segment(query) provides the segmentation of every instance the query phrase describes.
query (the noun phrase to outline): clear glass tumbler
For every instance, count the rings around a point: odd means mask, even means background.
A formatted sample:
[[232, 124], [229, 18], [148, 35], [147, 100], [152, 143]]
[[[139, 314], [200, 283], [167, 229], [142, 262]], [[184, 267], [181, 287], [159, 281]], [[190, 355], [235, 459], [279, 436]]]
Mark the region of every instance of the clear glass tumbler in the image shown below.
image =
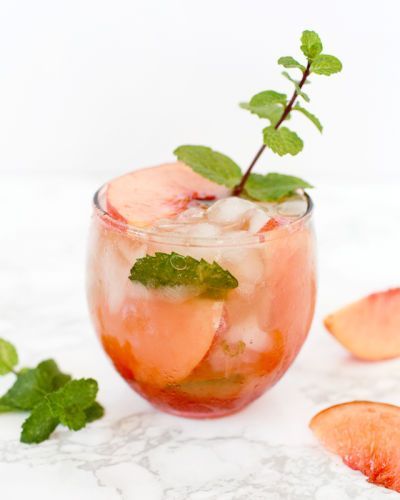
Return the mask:
[[[315, 246], [312, 225], [312, 201], [307, 197], [308, 209], [301, 218], [260, 235], [252, 235], [238, 242], [193, 237], [189, 245], [180, 235], [162, 234], [133, 227], [118, 220], [104, 208], [104, 186], [95, 194], [88, 258], [87, 292], [91, 316], [100, 341], [115, 367], [132, 388], [160, 410], [186, 417], [207, 418], [224, 416], [238, 411], [257, 398], [280, 379], [294, 360], [306, 338], [313, 316], [316, 291], [315, 266]], [[129, 280], [130, 269], [138, 258], [157, 252], [175, 253], [217, 262], [239, 280], [239, 287], [230, 291], [224, 299], [206, 298], [193, 294], [192, 290], [179, 287], [164, 290], [150, 289]], [[173, 265], [181, 265], [179, 257]]]

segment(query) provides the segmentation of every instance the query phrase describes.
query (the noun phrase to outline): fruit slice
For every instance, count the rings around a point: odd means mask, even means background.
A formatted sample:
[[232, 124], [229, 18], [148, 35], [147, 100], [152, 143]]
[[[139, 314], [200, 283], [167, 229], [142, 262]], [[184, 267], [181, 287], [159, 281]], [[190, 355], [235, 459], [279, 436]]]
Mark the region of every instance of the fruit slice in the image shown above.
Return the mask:
[[329, 332], [345, 347], [353, 354], [359, 358], [366, 360], [381, 360], [400, 356], [400, 288], [373, 294], [356, 302], [326, 317], [324, 323]]
[[212, 343], [223, 314], [223, 302], [216, 302], [205, 299], [190, 299], [177, 305], [172, 302], [155, 297], [143, 298], [133, 298], [127, 300], [121, 311], [115, 314], [103, 308], [102, 317], [102, 330], [101, 334], [104, 345], [107, 349], [109, 337], [115, 339], [120, 347], [109, 352], [116, 366], [121, 368], [124, 373], [132, 373], [134, 378], [138, 381], [162, 387], [168, 384], [177, 383], [186, 378], [200, 362], [204, 358]]
[[226, 195], [228, 191], [226, 187], [220, 186], [196, 173], [182, 162], [177, 162], [140, 170], [120, 177], [110, 182], [107, 188], [106, 196], [107, 210], [112, 216], [124, 222], [140, 227], [144, 227], [150, 225], [159, 219], [172, 217], [185, 209], [191, 201], [199, 199], [204, 200], [216, 199]]
[[331, 451], [341, 456], [345, 464], [354, 469], [360, 471], [368, 477], [370, 482], [400, 492], [400, 407], [381, 403], [356, 401], [333, 406], [317, 414], [310, 422], [310, 427], [318, 439]]

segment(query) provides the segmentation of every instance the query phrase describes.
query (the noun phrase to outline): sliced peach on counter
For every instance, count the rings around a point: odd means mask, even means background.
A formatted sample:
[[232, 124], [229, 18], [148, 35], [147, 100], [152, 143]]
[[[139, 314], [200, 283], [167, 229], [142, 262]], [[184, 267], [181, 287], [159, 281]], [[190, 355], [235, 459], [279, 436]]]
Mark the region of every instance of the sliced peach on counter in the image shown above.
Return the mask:
[[186, 209], [193, 200], [212, 200], [225, 196], [228, 192], [227, 188], [219, 185], [195, 173], [192, 169], [181, 162], [175, 162], [141, 170], [122, 176], [110, 182], [107, 188], [106, 195], [107, 211], [115, 218], [138, 227], [148, 226], [160, 219], [173, 217]]
[[360, 471], [367, 476], [370, 482], [400, 492], [400, 407], [388, 404], [359, 401], [355, 401], [330, 407], [317, 414], [310, 422], [310, 427], [318, 439], [328, 450], [339, 455], [350, 468]]
[[382, 360], [400, 356], [400, 288], [373, 294], [349, 305], [325, 318], [324, 323], [328, 331], [347, 349], [358, 358], [366, 360]]
[[117, 338], [120, 349], [119, 359], [113, 359], [114, 363], [125, 371], [133, 373], [135, 380], [161, 387], [179, 382], [187, 377], [206, 355], [213, 341], [220, 324], [223, 313], [223, 302], [216, 302], [206, 299], [191, 299], [181, 303], [177, 307], [174, 303], [158, 298], [153, 297], [148, 299], [135, 299], [131, 302], [127, 302], [120, 312], [114, 314], [109, 311], [102, 311], [102, 338], [105, 345], [109, 336]]

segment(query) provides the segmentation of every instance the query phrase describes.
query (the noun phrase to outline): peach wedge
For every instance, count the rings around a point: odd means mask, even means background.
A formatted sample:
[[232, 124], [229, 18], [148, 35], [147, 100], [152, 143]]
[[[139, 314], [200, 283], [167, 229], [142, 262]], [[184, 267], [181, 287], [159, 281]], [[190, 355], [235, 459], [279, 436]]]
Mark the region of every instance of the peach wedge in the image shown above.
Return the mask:
[[185, 209], [194, 200], [207, 200], [220, 198], [229, 192], [226, 188], [206, 179], [181, 162], [175, 162], [132, 172], [131, 174], [120, 177], [110, 182], [106, 195], [108, 212], [117, 219], [138, 227], [145, 227], [160, 219], [173, 217]]
[[327, 449], [341, 457], [346, 465], [355, 470], [360, 471], [368, 477], [369, 482], [400, 492], [400, 407], [388, 404], [362, 401], [355, 401], [330, 407], [317, 414], [310, 422], [310, 427], [318, 439]]
[[374, 361], [392, 358], [400, 356], [400, 287], [373, 294], [349, 305], [338, 311], [326, 317], [324, 323], [328, 331], [347, 349], [354, 355], [360, 359]]

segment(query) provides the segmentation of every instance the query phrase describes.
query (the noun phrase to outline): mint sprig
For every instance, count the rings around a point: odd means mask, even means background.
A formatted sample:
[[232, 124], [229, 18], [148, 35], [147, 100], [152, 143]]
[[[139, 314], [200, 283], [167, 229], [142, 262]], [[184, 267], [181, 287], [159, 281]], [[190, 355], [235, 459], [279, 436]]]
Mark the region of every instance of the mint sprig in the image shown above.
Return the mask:
[[292, 195], [296, 190], [310, 188], [314, 187], [307, 182], [297, 177], [275, 173], [271, 173], [264, 175], [252, 173], [249, 177], [245, 187], [245, 193], [252, 199], [260, 201], [278, 201], [284, 197]]
[[[249, 102], [241, 102], [239, 106], [262, 119], [266, 119], [271, 123], [263, 131], [263, 143], [245, 172], [241, 173], [239, 166], [228, 157], [203, 146], [181, 146], [175, 150], [176, 156], [198, 173], [217, 183], [224, 185], [232, 189], [232, 194], [238, 196], [248, 192], [246, 185], [250, 178], [252, 170], [264, 151], [267, 147], [280, 156], [287, 155], [296, 155], [303, 150], [303, 142], [297, 133], [287, 127], [281, 125], [290, 119], [293, 111], [299, 112], [309, 119], [322, 133], [322, 125], [318, 118], [307, 109], [297, 103], [299, 96], [308, 103], [310, 99], [302, 87], [309, 82], [309, 78], [312, 74], [329, 76], [342, 71], [342, 63], [334, 56], [322, 53], [323, 45], [319, 36], [316, 32], [309, 30], [304, 30], [301, 37], [301, 51], [306, 58], [305, 64], [290, 56], [283, 56], [278, 59], [278, 64], [287, 69], [301, 70], [301, 75], [299, 79], [292, 77], [286, 70], [282, 74], [294, 87], [294, 91], [289, 99], [286, 94], [272, 90], [265, 90], [254, 95]], [[266, 193], [271, 192], [271, 180], [278, 182], [278, 178], [262, 176], [256, 181], [259, 188], [264, 181], [266, 186], [263, 191], [253, 189], [253, 200], [276, 201], [275, 194], [268, 200]], [[291, 190], [285, 192], [281, 184], [277, 185], [277, 192], [282, 192], [282, 197], [286, 196], [298, 188], [311, 187], [309, 183], [300, 179], [297, 186]]]
[[25, 411], [32, 412], [22, 425], [21, 441], [25, 443], [38, 443], [46, 440], [59, 424], [64, 425], [73, 430], [78, 430], [82, 428], [88, 423], [102, 417], [104, 413], [103, 407], [95, 401], [98, 390], [97, 382], [92, 379], [86, 379], [72, 380], [70, 375], [61, 372], [54, 360], [49, 359], [40, 363], [34, 368], [24, 368], [18, 371], [13, 370], [19, 360], [15, 347], [4, 339], [0, 339], [0, 367], [8, 366], [10, 370], [0, 372], [3, 375], [12, 371], [16, 377], [14, 384], [0, 399], [0, 412]]
[[238, 281], [229, 271], [224, 269], [216, 262], [209, 263], [203, 259], [197, 260], [189, 256], [184, 256], [174, 252], [169, 254], [160, 252], [156, 252], [154, 256], [148, 255], [137, 260], [131, 269], [129, 279], [134, 282], [139, 282], [149, 288], [175, 287], [178, 286], [189, 286], [196, 287], [201, 295], [207, 298], [220, 299], [224, 298], [229, 290], [238, 287]]

